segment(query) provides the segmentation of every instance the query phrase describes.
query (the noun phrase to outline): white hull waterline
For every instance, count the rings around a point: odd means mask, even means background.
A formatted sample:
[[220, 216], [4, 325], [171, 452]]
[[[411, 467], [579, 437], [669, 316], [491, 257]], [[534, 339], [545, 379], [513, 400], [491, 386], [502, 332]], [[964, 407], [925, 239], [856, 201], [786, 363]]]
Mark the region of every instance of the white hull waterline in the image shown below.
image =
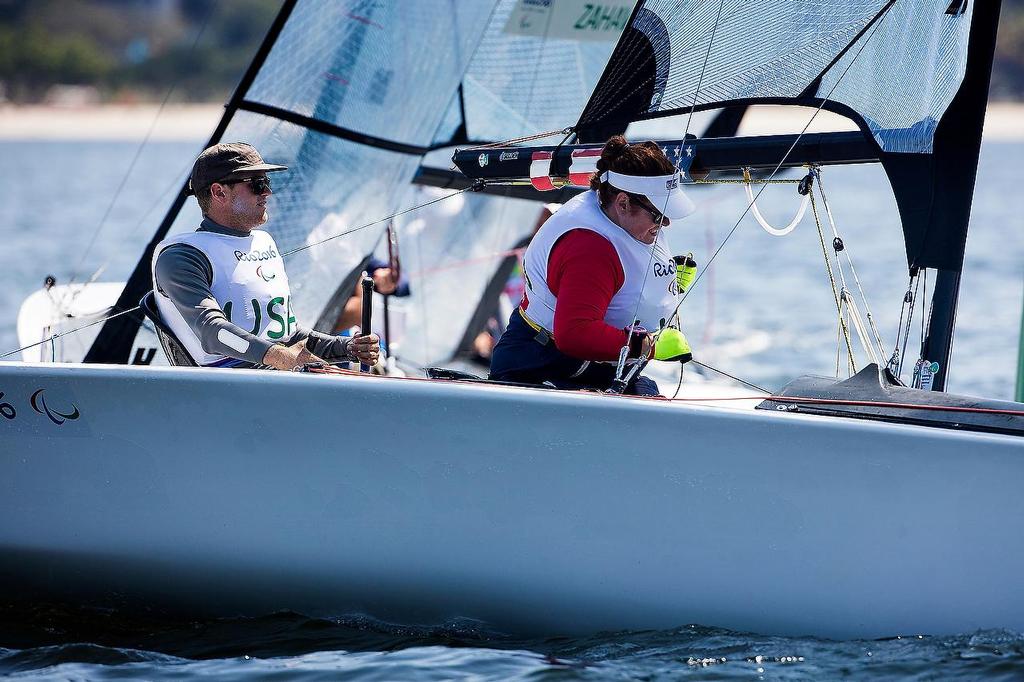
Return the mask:
[[1020, 437], [559, 391], [368, 377], [110, 366], [0, 365], [2, 452], [0, 456], [0, 598], [66, 598], [111, 606], [138, 604], [222, 616], [290, 609], [311, 615], [364, 614], [390, 622], [433, 624], [461, 618], [479, 619], [497, 631], [537, 634], [673, 627], [692, 622], [758, 632], [848, 637], [951, 633], [1001, 627], [1023, 631], [1024, 519], [1024, 451]]

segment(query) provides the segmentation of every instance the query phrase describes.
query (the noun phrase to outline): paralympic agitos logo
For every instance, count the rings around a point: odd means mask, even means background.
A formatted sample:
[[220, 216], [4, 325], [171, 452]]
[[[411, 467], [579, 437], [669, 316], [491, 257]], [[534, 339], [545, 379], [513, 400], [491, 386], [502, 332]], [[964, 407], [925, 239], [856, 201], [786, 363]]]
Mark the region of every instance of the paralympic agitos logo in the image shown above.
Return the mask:
[[32, 407], [37, 413], [44, 414], [55, 424], [59, 426], [70, 420], [77, 420], [80, 416], [80, 412], [76, 405], [72, 404], [72, 411], [68, 413], [61, 412], [48, 407], [42, 394], [45, 389], [39, 389], [34, 392], [30, 398], [30, 403]]

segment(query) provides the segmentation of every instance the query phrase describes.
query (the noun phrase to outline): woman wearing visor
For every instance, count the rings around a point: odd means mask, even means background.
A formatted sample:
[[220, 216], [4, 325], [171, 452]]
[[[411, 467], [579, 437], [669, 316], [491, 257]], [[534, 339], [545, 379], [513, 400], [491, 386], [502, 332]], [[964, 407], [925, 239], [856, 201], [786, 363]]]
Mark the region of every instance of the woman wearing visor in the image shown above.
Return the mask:
[[[605, 145], [589, 190], [572, 199], [546, 221], [528, 246], [524, 258], [525, 294], [493, 352], [490, 379], [528, 383], [548, 383], [560, 388], [607, 389], [614, 381], [621, 349], [629, 343], [629, 356], [689, 360], [689, 350], [680, 332], [661, 333], [672, 316], [678, 300], [676, 266], [660, 229], [694, 212], [694, 205], [680, 189], [680, 175], [655, 142], [628, 144], [622, 136], [614, 136]], [[640, 375], [626, 387], [627, 394], [658, 395], [655, 382]]]

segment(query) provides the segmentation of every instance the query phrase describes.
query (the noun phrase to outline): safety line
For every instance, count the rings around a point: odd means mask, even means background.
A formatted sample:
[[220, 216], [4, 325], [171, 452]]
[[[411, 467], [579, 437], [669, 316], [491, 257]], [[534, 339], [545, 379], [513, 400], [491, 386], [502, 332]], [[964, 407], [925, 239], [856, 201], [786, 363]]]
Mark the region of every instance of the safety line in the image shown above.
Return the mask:
[[140, 305], [102, 318], [67, 331], [56, 333], [40, 341], [0, 354], [0, 360], [25, 350], [45, 344], [56, 340], [64, 336], [72, 334], [87, 328], [130, 313], [140, 310]]

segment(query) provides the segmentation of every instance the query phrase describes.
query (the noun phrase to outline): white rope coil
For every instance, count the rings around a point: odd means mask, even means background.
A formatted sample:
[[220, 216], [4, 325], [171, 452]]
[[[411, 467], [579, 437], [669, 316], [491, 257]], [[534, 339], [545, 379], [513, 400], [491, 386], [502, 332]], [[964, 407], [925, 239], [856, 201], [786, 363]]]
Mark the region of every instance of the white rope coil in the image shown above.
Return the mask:
[[798, 211], [796, 215], [789, 224], [782, 228], [777, 228], [771, 225], [763, 216], [757, 207], [755, 198], [752, 191], [749, 172], [744, 170], [744, 188], [748, 199], [751, 212], [757, 221], [766, 232], [773, 236], [784, 236], [789, 234], [800, 223], [804, 216], [810, 199], [809, 192], [804, 194]]

